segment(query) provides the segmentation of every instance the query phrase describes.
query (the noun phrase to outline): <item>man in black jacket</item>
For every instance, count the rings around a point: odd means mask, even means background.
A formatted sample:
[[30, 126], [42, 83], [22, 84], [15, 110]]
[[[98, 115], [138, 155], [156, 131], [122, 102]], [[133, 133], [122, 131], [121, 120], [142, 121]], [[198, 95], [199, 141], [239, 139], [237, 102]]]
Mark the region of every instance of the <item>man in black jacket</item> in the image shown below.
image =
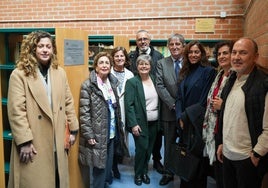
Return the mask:
[[[156, 72], [156, 67], [157, 61], [165, 57], [158, 51], [153, 48], [150, 44], [151, 38], [149, 33], [145, 30], [139, 30], [136, 34], [136, 43], [137, 47], [136, 47], [135, 51], [131, 51], [129, 54], [130, 61], [131, 63], [130, 67], [128, 67], [134, 74], [135, 75], [137, 74], [137, 70], [136, 61], [139, 55], [144, 54], [149, 54], [152, 58], [153, 64], [151, 69], [151, 73], [154, 77]], [[163, 172], [163, 166], [161, 162], [160, 161], [162, 158], [160, 151], [162, 146], [162, 131], [159, 131], [157, 135], [152, 154], [153, 156], [153, 166], [157, 171], [158, 172], [162, 174]]]
[[149, 54], [152, 58], [153, 62], [153, 66], [151, 72], [154, 76], [155, 75], [156, 69], [156, 65], [157, 61], [165, 57], [159, 52], [160, 51], [155, 50], [153, 46], [150, 45], [151, 39], [150, 35], [149, 35], [148, 31], [144, 30], [139, 30], [136, 35], [136, 45], [137, 45], [135, 50], [130, 52], [129, 55], [129, 59], [130, 57], [131, 64], [129, 68], [136, 76], [137, 72], [137, 68], [136, 63], [137, 57], [141, 54]]
[[268, 133], [268, 78], [266, 74], [257, 68], [256, 63], [259, 55], [258, 52], [258, 47], [255, 41], [249, 38], [242, 38], [234, 43], [231, 55], [231, 63], [233, 68], [236, 72], [233, 73], [223, 89], [222, 96], [223, 101], [221, 113], [219, 121], [219, 137], [217, 140], [220, 144], [217, 151], [217, 156], [220, 161], [223, 162], [223, 171], [224, 187], [233, 188], [241, 188], [260, 187], [263, 174], [267, 171]]

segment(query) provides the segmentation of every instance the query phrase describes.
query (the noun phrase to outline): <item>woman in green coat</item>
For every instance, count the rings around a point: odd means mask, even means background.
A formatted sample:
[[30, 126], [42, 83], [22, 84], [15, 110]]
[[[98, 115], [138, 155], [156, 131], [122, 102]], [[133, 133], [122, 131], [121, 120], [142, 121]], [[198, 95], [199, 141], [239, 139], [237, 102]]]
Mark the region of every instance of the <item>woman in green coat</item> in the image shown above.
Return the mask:
[[138, 75], [128, 80], [125, 87], [125, 101], [126, 123], [129, 130], [132, 134], [134, 139], [135, 145], [135, 167], [134, 165], [135, 176], [134, 181], [136, 185], [141, 185], [143, 181], [143, 183], [148, 184], [150, 183], [150, 179], [148, 175], [148, 165], [152, 151], [158, 129], [159, 128], [158, 124], [159, 110], [158, 97], [157, 93], [155, 89], [154, 78], [150, 74], [152, 64], [152, 60], [150, 55], [142, 55], [138, 57], [136, 64], [137, 64]]

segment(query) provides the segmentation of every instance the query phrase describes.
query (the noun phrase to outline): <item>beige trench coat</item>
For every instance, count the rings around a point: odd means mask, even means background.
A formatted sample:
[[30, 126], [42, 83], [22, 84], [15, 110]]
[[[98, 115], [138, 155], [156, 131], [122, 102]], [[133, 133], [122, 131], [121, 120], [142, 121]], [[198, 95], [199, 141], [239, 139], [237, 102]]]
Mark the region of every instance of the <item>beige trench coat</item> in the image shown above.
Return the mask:
[[[68, 156], [64, 149], [65, 127], [66, 116], [71, 131], [78, 130], [78, 122], [75, 114], [73, 98], [70, 90], [65, 72], [62, 68], [54, 69], [50, 67], [50, 72], [52, 99], [52, 109], [49, 103], [45, 88], [39, 75], [35, 78], [32, 76], [26, 77], [23, 71], [16, 69], [11, 73], [8, 95], [8, 115], [13, 138], [10, 162], [9, 188], [55, 188], [55, 163], [57, 163], [58, 167], [60, 183], [60, 188], [69, 188]], [[16, 146], [26, 142], [31, 140], [37, 152], [32, 163], [24, 164], [19, 162], [19, 154]], [[55, 152], [54, 143], [55, 143], [57, 154], [57, 162], [55, 162]]]

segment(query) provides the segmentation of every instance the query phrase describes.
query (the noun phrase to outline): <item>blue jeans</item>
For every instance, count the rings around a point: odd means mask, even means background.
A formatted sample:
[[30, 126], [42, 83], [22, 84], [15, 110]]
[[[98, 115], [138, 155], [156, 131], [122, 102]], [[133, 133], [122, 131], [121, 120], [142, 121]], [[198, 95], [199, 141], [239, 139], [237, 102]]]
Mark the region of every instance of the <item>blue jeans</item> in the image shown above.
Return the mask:
[[107, 153], [106, 162], [106, 166], [104, 169], [96, 168], [98, 167], [93, 167], [93, 188], [104, 188], [106, 183], [108, 183], [112, 180], [110, 178], [112, 167], [113, 162], [114, 148], [114, 139], [110, 139], [107, 145]]

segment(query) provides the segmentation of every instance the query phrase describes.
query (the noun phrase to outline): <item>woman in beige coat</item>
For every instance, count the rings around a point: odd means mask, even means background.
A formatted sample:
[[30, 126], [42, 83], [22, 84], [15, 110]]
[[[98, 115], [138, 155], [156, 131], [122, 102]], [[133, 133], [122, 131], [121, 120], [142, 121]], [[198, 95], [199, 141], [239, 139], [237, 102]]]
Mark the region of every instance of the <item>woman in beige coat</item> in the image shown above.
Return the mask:
[[44, 188], [52, 187], [69, 188], [68, 154], [64, 145], [65, 137], [66, 121], [71, 134], [66, 138], [72, 145], [75, 140], [75, 135], [78, 131], [78, 122], [75, 113], [73, 99], [64, 70], [58, 66], [56, 55], [56, 48], [54, 40], [49, 33], [41, 31], [36, 31], [28, 35], [22, 42], [20, 57], [16, 64], [16, 68], [12, 73], [10, 77], [8, 96], [8, 115], [13, 138], [10, 165], [9, 188], [37, 188], [35, 187]]

